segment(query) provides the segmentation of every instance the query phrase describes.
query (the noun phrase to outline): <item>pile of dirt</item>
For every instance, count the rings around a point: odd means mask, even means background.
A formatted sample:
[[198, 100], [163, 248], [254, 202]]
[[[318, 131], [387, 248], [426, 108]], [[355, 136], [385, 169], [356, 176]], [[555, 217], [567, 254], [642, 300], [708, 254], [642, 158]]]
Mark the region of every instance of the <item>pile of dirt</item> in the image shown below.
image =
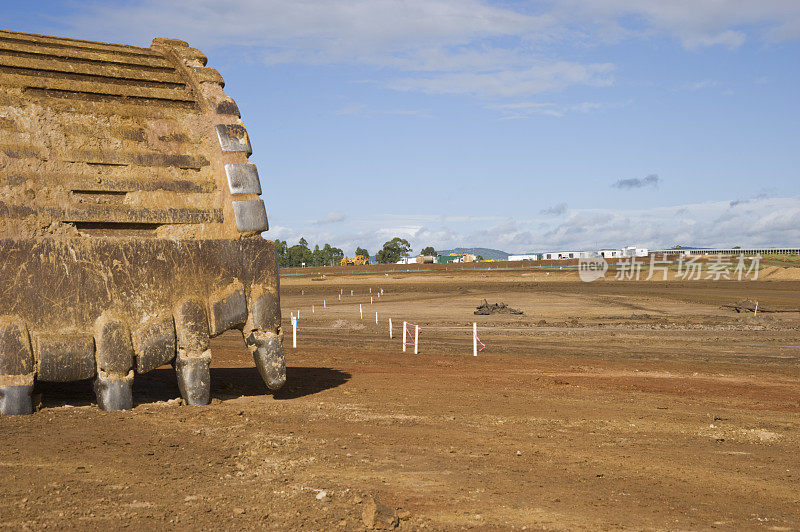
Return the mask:
[[476, 307], [475, 315], [509, 314], [522, 315], [523, 311], [509, 307], [504, 303], [489, 304], [485, 298], [482, 304]]
[[769, 280], [800, 280], [800, 268], [792, 267], [783, 268], [777, 267], [769, 276]]

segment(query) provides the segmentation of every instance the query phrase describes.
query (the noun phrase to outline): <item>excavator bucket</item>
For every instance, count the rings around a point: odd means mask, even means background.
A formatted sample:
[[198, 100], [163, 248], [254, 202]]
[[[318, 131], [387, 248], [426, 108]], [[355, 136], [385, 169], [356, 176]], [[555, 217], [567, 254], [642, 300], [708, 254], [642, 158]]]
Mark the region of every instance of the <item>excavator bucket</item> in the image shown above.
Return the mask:
[[147, 48], [0, 31], [0, 414], [32, 413], [31, 393], [36, 380], [62, 382], [93, 378], [98, 404], [103, 410], [131, 409], [133, 377], [169, 363], [175, 367], [180, 391], [186, 404], [207, 404], [210, 399], [210, 338], [231, 329], [239, 329], [268, 388], [278, 390], [285, 381], [276, 256], [273, 243], [260, 235], [269, 228], [256, 167], [247, 161], [252, 148], [235, 102], [224, 94], [222, 76], [207, 65], [203, 53], [180, 40], [158, 38]]

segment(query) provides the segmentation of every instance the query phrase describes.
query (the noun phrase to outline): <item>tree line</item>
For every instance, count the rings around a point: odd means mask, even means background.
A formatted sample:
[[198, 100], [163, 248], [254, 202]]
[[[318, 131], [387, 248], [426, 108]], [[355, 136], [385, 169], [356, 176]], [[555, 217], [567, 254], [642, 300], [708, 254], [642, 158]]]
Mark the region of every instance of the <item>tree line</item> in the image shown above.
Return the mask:
[[[306, 240], [302, 237], [295, 246], [289, 246], [287, 241], [278, 239], [274, 240], [279, 267], [322, 266], [339, 265], [345, 255], [341, 248], [334, 247], [326, 242], [321, 249], [317, 244], [311, 251]], [[396, 237], [384, 243], [385, 244], [375, 255], [376, 262], [388, 264], [395, 263], [405, 256], [409, 256], [411, 249], [410, 243], [404, 238]], [[359, 246], [355, 250], [356, 255], [370, 257], [369, 251]], [[423, 254], [436, 255], [432, 247], [427, 247], [422, 250]]]
[[302, 237], [297, 244], [293, 246], [288, 246], [288, 242], [277, 239], [274, 241], [279, 267], [322, 266], [338, 265], [344, 256], [344, 252], [339, 248], [334, 247], [327, 243], [321, 248], [317, 244], [312, 251], [308, 246], [308, 242]]

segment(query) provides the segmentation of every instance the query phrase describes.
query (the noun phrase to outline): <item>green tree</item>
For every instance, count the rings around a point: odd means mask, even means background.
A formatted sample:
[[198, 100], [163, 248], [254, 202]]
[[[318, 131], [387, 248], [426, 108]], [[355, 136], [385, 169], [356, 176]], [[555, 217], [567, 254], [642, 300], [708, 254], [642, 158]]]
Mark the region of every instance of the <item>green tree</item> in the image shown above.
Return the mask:
[[326, 265], [339, 265], [340, 261], [344, 257], [344, 253], [342, 249], [330, 246], [329, 244], [325, 244], [324, 251], [330, 254], [327, 257], [327, 261]]
[[308, 247], [307, 241], [303, 238], [301, 238], [297, 245], [289, 247], [287, 251], [287, 265], [290, 267], [300, 267], [304, 263], [308, 266], [312, 265], [313, 253]]
[[479, 262], [484, 260], [483, 256], [481, 255], [477, 255], [476, 258], [477, 262], [478, 260]]
[[333, 264], [338, 264], [343, 256], [343, 252], [341, 249], [333, 247], [330, 244], [326, 243], [321, 250], [318, 245], [316, 245], [312, 255], [313, 255], [312, 264], [315, 266], [329, 266]]
[[428, 247], [423, 248], [420, 253], [421, 255], [430, 256], [436, 256], [437, 254], [435, 250], [432, 246], [428, 246]]
[[407, 240], [397, 237], [383, 244], [383, 248], [379, 250], [376, 257], [378, 262], [387, 264], [396, 263], [402, 257], [408, 255], [411, 249], [411, 245]]
[[333, 264], [338, 265], [344, 255], [343, 251], [326, 243], [321, 249], [319, 245], [315, 245], [313, 251], [309, 249], [307, 241], [302, 237], [297, 245], [289, 247], [286, 241], [282, 241], [278, 239], [274, 241], [279, 267], [300, 267], [304, 262], [306, 266], [329, 266]]
[[312, 253], [312, 258], [311, 265], [316, 266], [320, 266], [325, 265], [325, 258], [323, 250], [322, 251], [317, 243]]
[[357, 247], [355, 251], [355, 255], [361, 255], [368, 258], [370, 257], [369, 253], [366, 249], [359, 247]]
[[274, 244], [276, 252], [277, 260], [279, 267], [288, 267], [287, 258], [287, 251], [288, 247], [286, 241], [282, 241], [278, 239], [275, 239]]

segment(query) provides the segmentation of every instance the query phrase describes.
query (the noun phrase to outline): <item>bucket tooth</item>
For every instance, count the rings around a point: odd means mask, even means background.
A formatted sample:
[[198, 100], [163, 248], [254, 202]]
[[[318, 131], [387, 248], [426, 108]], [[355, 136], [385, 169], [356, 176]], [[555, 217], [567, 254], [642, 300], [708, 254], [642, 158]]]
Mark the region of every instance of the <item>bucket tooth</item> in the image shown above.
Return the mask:
[[211, 355], [209, 350], [198, 356], [182, 356], [180, 349], [175, 361], [175, 367], [178, 385], [182, 397], [186, 405], [207, 405], [210, 401], [210, 369]]
[[25, 415], [33, 413], [33, 407], [31, 395], [33, 390], [33, 384], [27, 385], [16, 385], [0, 386], [0, 414], [7, 415]]
[[134, 374], [132, 370], [124, 376], [99, 371], [94, 383], [94, 388], [96, 395], [98, 406], [104, 411], [127, 410], [132, 408], [132, 392], [133, 378]]
[[125, 323], [121, 320], [105, 314], [96, 320], [95, 329], [95, 354], [97, 365], [97, 372], [94, 385], [98, 406], [105, 411], [132, 409], [133, 360], [134, 354], [130, 331]]
[[30, 344], [29, 335], [26, 325], [21, 320], [14, 318], [2, 318], [0, 322], [0, 414], [10, 415], [31, 414], [33, 410], [31, 395], [33, 389], [34, 375], [34, 360]]
[[269, 389], [275, 391], [281, 388], [286, 382], [286, 372], [285, 357], [282, 345], [282, 336], [280, 326], [281, 317], [279, 295], [270, 291], [266, 291], [260, 294], [251, 292], [250, 314], [248, 322], [243, 330], [244, 339], [246, 344], [252, 352], [255, 364], [262, 378]]
[[207, 405], [210, 401], [210, 365], [211, 359], [209, 326], [205, 306], [200, 300], [188, 299], [178, 305], [175, 314], [175, 326], [178, 345], [176, 358], [174, 362], [179, 389], [186, 405]]
[[253, 330], [245, 335], [245, 342], [252, 352], [255, 364], [262, 378], [269, 389], [273, 391], [279, 390], [286, 383], [286, 369], [285, 358], [281, 340], [279, 335], [273, 332], [268, 332], [260, 330]]

